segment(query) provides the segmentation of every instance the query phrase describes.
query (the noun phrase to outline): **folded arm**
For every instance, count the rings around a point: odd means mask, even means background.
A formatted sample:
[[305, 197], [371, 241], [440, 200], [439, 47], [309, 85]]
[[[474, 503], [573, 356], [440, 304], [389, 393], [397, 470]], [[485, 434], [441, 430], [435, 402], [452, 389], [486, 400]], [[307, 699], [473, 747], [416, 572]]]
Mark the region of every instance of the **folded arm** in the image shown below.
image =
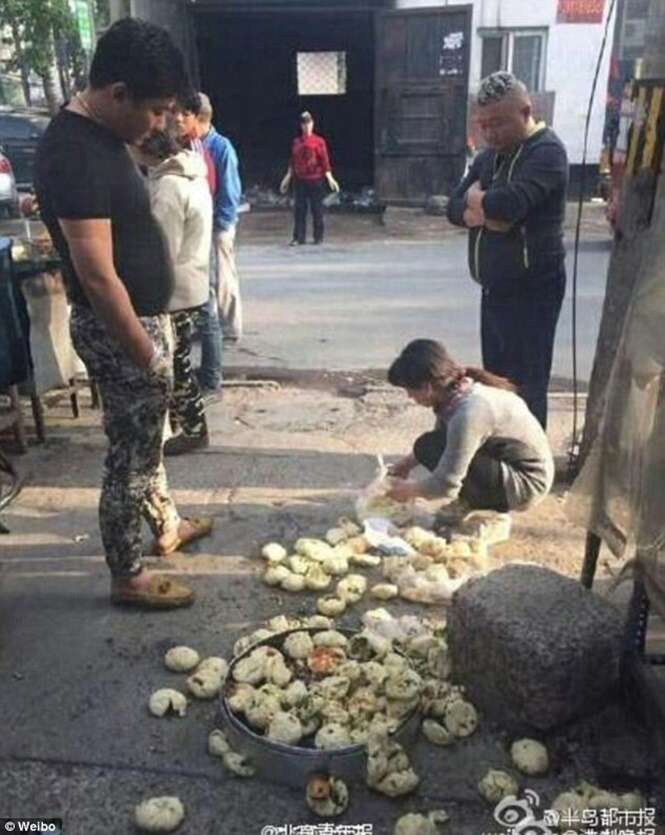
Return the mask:
[[531, 150], [508, 183], [488, 189], [484, 194], [482, 201], [482, 207], [487, 220], [502, 221], [510, 224], [521, 223], [531, 211], [545, 200], [555, 191], [564, 187], [567, 179], [567, 161], [565, 151], [558, 146], [550, 144], [538, 145]]

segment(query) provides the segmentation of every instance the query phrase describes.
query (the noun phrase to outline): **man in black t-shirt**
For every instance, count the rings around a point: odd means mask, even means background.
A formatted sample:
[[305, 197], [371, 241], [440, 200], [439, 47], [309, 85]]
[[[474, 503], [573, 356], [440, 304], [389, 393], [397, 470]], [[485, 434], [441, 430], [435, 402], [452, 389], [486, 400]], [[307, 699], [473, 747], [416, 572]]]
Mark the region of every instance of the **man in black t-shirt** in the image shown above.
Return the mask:
[[156, 553], [165, 554], [210, 531], [211, 519], [181, 519], [169, 494], [162, 458], [162, 434], [172, 381], [172, 342], [167, 306], [174, 285], [164, 237], [150, 211], [149, 195], [125, 143], [137, 143], [164, 126], [165, 115], [187, 82], [182, 55], [163, 28], [129, 17], [114, 24], [99, 41], [91, 66], [89, 85], [53, 119], [39, 146], [35, 169], [35, 184], [42, 217], [59, 252], [72, 309], [71, 329], [74, 346], [101, 390], [104, 426], [109, 442], [99, 508], [101, 534], [111, 575], [111, 600], [116, 603], [162, 608], [189, 605], [194, 595], [188, 587], [142, 569], [141, 519], [144, 515], [154, 532]]

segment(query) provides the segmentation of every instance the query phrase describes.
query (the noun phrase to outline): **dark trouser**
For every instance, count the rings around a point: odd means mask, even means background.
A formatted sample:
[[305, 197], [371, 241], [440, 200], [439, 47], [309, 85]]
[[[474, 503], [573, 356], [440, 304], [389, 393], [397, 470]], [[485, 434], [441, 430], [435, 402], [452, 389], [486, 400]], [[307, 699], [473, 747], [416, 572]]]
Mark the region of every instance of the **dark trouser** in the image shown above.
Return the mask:
[[[492, 456], [485, 448], [481, 447], [472, 460], [462, 486], [459, 497], [471, 507], [475, 509], [485, 509], [505, 512], [509, 510], [508, 501], [502, 475], [500, 459]], [[422, 434], [416, 441], [413, 448], [414, 455], [420, 464], [432, 471], [436, 468], [446, 447], [446, 432], [444, 428]]]
[[199, 307], [170, 313], [175, 335], [175, 342], [173, 363], [174, 367], [174, 386], [170, 402], [170, 417], [172, 429], [179, 427], [184, 435], [191, 437], [203, 436], [207, 434], [207, 426], [200, 388], [191, 364], [191, 348], [193, 334], [207, 308], [207, 303]]
[[565, 292], [566, 275], [564, 266], [551, 279], [542, 283], [541, 288], [527, 296], [509, 297], [496, 297], [491, 293], [483, 292], [481, 311], [481, 330], [483, 365], [488, 371], [507, 377], [519, 387], [520, 393], [533, 413], [544, 428], [547, 420], [547, 393], [550, 379], [555, 332]]
[[314, 242], [322, 242], [324, 234], [323, 201], [325, 190], [325, 180], [306, 181], [296, 179], [294, 184], [295, 198], [295, 218], [293, 238], [303, 245], [306, 241], [307, 217], [308, 206], [311, 207], [313, 222]]

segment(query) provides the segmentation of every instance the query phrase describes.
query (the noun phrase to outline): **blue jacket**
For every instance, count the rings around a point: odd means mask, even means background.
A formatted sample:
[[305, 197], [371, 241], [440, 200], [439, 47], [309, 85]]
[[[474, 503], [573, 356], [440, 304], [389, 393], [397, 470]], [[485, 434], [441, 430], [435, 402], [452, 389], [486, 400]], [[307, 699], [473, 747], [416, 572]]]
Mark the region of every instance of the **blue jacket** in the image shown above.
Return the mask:
[[229, 139], [223, 136], [211, 127], [209, 132], [202, 140], [212, 159], [217, 173], [217, 190], [214, 197], [213, 216], [214, 227], [226, 230], [233, 226], [237, 221], [237, 212], [241, 197], [242, 189], [238, 168], [238, 159], [234, 148]]

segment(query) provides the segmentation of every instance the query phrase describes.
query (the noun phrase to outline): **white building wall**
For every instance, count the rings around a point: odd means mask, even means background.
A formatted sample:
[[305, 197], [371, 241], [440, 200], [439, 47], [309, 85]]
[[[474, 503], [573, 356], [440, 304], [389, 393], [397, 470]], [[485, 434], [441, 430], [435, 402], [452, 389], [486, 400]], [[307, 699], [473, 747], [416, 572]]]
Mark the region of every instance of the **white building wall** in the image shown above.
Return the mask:
[[[557, 0], [472, 0], [473, 9], [470, 78], [470, 90], [472, 94], [478, 88], [481, 72], [481, 38], [478, 34], [478, 28], [547, 28], [547, 35], [545, 81], [544, 90], [555, 92], [553, 127], [566, 144], [571, 164], [579, 164], [582, 160], [585, 118], [597, 60], [605, 24], [556, 23]], [[597, 85], [589, 133], [588, 160], [590, 164], [598, 164], [601, 151], [611, 47], [612, 23]], [[463, 0], [394, 0], [396, 9], [443, 7], [468, 4]], [[605, 16], [610, 5], [609, 0], [605, 0]]]

